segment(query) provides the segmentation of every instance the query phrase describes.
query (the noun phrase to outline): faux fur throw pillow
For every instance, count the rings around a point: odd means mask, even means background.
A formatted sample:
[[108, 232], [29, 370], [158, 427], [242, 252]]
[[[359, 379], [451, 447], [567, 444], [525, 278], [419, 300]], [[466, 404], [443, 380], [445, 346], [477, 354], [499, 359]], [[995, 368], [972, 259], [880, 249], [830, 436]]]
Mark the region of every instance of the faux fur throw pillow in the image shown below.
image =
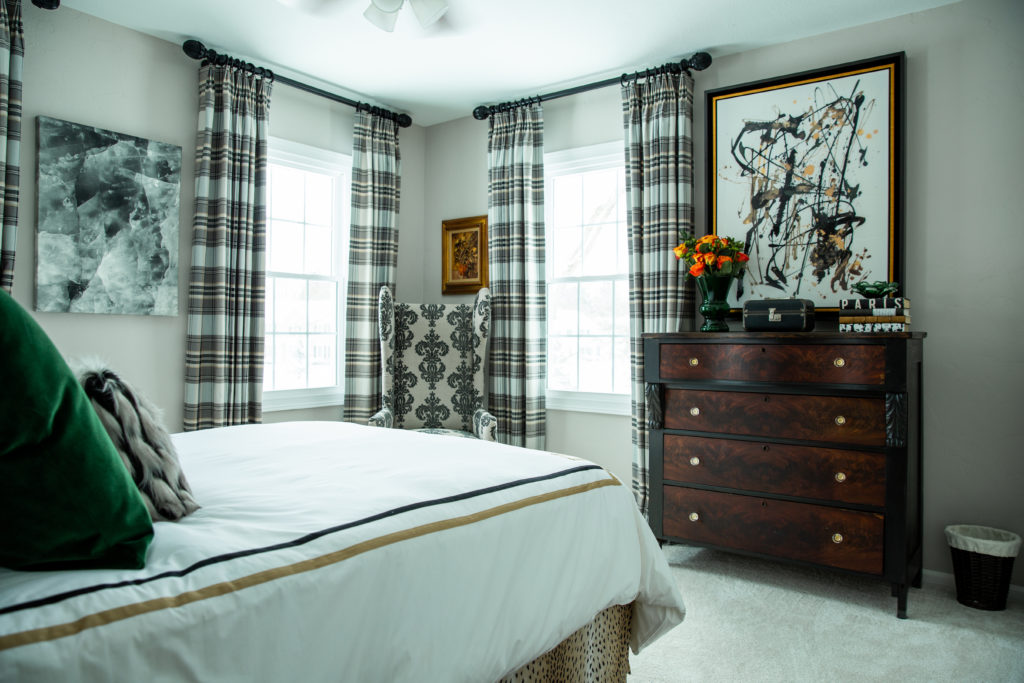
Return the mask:
[[180, 466], [177, 454], [161, 419], [160, 411], [146, 398], [136, 392], [112, 370], [95, 361], [86, 361], [78, 364], [77, 375], [98, 416], [130, 473], [144, 500], [153, 521], [176, 521], [199, 508]]

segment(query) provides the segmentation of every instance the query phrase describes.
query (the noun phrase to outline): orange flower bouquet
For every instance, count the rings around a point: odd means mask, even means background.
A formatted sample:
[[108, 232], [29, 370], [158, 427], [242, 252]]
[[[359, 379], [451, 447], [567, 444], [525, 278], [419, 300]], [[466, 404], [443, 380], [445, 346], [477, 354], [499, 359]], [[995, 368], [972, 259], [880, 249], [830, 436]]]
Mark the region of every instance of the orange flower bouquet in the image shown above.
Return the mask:
[[691, 276], [698, 278], [705, 274], [737, 277], [741, 277], [749, 258], [743, 251], [744, 243], [729, 237], [722, 237], [715, 235], [707, 235], [699, 238], [691, 237], [673, 249], [677, 258], [684, 262]]
[[676, 256], [687, 267], [689, 275], [694, 277], [704, 300], [699, 309], [705, 320], [701, 332], [728, 331], [728, 325], [724, 319], [730, 307], [726, 300], [729, 288], [734, 278], [742, 278], [749, 257], [743, 250], [743, 242], [731, 238], [714, 235], [708, 235], [698, 238], [692, 237], [687, 239], [673, 250]]

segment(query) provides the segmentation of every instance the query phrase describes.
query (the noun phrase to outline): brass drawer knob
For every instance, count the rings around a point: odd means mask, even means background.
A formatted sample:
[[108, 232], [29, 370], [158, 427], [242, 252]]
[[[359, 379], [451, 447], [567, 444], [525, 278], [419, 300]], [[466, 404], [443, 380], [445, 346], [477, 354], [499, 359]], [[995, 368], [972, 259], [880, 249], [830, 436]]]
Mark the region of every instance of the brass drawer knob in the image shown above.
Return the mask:
[[834, 366], [838, 368], [842, 368], [844, 367], [846, 363], [845, 359], [841, 357], [836, 357], [833, 362]]
[[697, 522], [699, 519], [699, 514], [696, 512], [691, 512], [688, 516], [689, 521], [693, 522]]
[[847, 475], [843, 472], [837, 472], [834, 476], [836, 482], [842, 483], [847, 480]]
[[689, 459], [689, 464], [692, 466], [698, 466], [700, 463], [700, 458], [695, 456]]
[[839, 544], [843, 542], [844, 538], [842, 534], [840, 533], [834, 533], [831, 538], [831, 539], [835, 544]]
[[841, 426], [845, 425], [847, 420], [844, 416], [840, 415], [836, 416], [834, 421], [836, 425]]
[[689, 412], [691, 416], [698, 416], [700, 415], [700, 411], [699, 407], [691, 407]]
[[695, 357], [689, 359], [689, 364], [691, 367], [695, 367], [699, 365], [699, 359]]

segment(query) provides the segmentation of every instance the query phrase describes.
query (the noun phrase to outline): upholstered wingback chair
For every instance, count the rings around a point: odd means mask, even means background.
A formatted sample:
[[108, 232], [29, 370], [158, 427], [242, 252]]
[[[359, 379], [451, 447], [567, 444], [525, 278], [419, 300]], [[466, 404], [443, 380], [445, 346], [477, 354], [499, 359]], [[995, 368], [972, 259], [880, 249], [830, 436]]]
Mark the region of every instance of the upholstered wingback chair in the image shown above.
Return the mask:
[[473, 437], [494, 442], [497, 420], [484, 407], [484, 369], [490, 325], [490, 294], [487, 288], [480, 289], [473, 305], [464, 304], [456, 305], [396, 303], [386, 285], [379, 292], [379, 328], [382, 368], [382, 409], [368, 420], [370, 425]]

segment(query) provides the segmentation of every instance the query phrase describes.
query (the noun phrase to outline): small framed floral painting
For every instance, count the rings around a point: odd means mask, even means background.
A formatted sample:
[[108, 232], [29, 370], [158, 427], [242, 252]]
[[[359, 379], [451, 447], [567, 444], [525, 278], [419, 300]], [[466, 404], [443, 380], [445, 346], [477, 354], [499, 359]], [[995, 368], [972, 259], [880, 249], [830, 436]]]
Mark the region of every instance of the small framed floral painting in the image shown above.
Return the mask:
[[442, 294], [454, 294], [475, 293], [488, 284], [487, 239], [487, 215], [442, 221]]
[[745, 274], [730, 291], [729, 302], [734, 312], [750, 299], [795, 298], [811, 300], [822, 317], [836, 317], [840, 300], [856, 296], [854, 284], [873, 281], [903, 281], [905, 76], [905, 57], [903, 52], [840, 65], [706, 91], [708, 233], [738, 237], [750, 259]]

